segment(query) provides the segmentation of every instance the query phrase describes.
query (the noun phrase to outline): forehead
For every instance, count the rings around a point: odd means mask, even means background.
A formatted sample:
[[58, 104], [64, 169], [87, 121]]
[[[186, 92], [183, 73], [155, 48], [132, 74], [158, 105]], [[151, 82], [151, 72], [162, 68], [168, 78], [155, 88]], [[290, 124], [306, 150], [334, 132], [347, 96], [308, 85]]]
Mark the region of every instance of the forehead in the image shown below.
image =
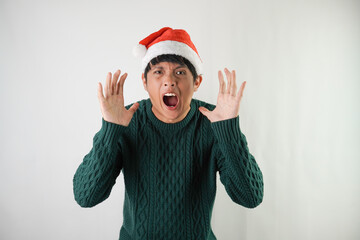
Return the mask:
[[151, 68], [155, 68], [168, 69], [185, 68], [189, 68], [185, 65], [187, 64], [181, 63], [183, 64], [171, 62], [161, 62], [159, 63], [158, 63], [154, 65], [150, 64]]

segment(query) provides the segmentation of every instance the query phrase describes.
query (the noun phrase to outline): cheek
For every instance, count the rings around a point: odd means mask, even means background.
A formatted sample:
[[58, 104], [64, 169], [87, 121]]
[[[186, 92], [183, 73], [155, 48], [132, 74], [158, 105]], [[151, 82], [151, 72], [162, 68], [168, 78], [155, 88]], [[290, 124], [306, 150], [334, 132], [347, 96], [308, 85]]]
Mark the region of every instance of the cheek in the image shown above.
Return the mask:
[[154, 98], [158, 98], [157, 97], [160, 93], [159, 87], [157, 85], [151, 84], [147, 84], [147, 91], [150, 96]]
[[189, 83], [191, 82], [186, 82], [188, 83], [184, 84], [183, 83], [182, 90], [183, 88], [186, 93], [187, 94], [191, 94], [194, 90], [194, 86], [193, 82]]

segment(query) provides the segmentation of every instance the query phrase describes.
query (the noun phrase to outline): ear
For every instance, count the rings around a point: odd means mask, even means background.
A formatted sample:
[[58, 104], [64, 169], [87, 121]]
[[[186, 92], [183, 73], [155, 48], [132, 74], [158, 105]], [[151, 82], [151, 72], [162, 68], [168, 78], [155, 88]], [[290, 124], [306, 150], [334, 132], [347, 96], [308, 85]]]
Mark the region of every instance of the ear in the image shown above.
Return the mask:
[[202, 75], [198, 75], [198, 76], [194, 83], [194, 92], [196, 92], [200, 86], [200, 85], [202, 81], [203, 80]]
[[147, 84], [146, 80], [144, 76], [144, 74], [143, 72], [141, 78], [142, 76], [142, 80], [145, 91], [147, 91]]

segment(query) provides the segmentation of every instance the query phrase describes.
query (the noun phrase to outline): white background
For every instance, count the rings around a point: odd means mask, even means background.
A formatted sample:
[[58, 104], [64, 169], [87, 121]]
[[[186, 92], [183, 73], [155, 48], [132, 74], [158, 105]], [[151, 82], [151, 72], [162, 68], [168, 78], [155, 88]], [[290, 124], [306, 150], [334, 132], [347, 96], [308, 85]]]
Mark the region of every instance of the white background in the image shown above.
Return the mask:
[[360, 239], [360, 176], [360, 129], [359, 98], [360, 82], [360, 2], [347, 0], [329, 1], [300, 0], [296, 1], [275, 0], [169, 1], [90, 1], [0, 0], [0, 149], [0, 239], [8, 240], [17, 239], [117, 239], [122, 222], [123, 192], [124, 188], [122, 172], [108, 200], [92, 208], [83, 210], [73, 199], [72, 178], [82, 159], [91, 149], [93, 136], [101, 128], [101, 113], [97, 98], [97, 83], [105, 81], [106, 74], [119, 68], [129, 74], [125, 84], [125, 99], [127, 104], [148, 97], [141, 84], [140, 61], [132, 56], [132, 47], [149, 34], [165, 26], [187, 29], [204, 62], [204, 79], [200, 89], [193, 97], [215, 104], [218, 90], [217, 71], [226, 67], [237, 70], [238, 87], [243, 80], [247, 82], [240, 109], [240, 126], [248, 141], [250, 151], [255, 157], [264, 175], [265, 193], [263, 203], [251, 211], [232, 202], [218, 178], [218, 189], [213, 214], [212, 225], [217, 239], [276, 240], [339, 240]]

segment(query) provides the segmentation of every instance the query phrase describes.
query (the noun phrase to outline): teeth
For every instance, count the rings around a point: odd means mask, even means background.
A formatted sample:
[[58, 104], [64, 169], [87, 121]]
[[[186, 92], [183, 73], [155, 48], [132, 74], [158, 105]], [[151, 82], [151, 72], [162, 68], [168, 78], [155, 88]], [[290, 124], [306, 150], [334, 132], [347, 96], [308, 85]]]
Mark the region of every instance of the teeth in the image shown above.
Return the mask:
[[165, 96], [177, 96], [173, 93], [166, 93]]

